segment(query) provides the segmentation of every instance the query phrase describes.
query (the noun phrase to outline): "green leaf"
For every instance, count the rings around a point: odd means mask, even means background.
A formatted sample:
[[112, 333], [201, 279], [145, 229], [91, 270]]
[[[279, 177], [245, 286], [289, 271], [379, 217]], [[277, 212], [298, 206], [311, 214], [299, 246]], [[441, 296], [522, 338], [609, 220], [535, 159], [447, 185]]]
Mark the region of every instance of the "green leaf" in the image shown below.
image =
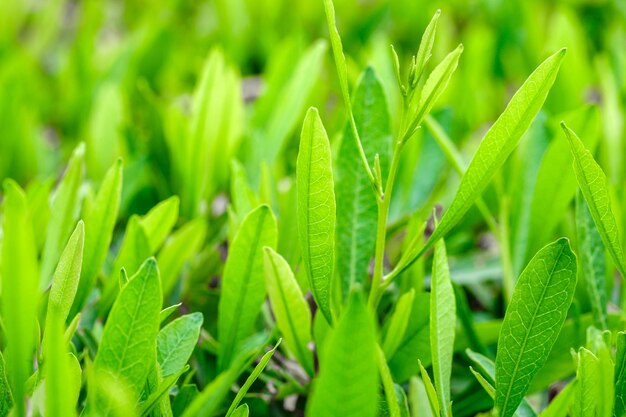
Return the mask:
[[512, 416], [522, 400], [535, 374], [545, 363], [562, 327], [572, 300], [576, 284], [576, 259], [566, 238], [562, 238], [540, 250], [532, 259], [519, 277], [509, 306], [506, 311], [499, 337], [496, 361], [496, 396], [495, 405], [502, 417]]
[[304, 266], [314, 298], [328, 322], [332, 324], [331, 299], [331, 294], [335, 249], [335, 199], [330, 144], [325, 130], [316, 108], [310, 108], [304, 120], [296, 168], [298, 201], [298, 228]]
[[36, 327], [39, 296], [38, 287], [38, 266], [35, 242], [26, 197], [19, 185], [12, 180], [5, 180], [4, 185], [4, 208], [2, 250], [2, 314], [6, 344], [5, 356], [7, 364], [7, 372], [15, 405], [14, 413], [18, 417], [25, 416], [24, 385], [33, 370], [33, 356], [36, 344]]
[[177, 318], [160, 330], [157, 336], [157, 360], [160, 366], [163, 378], [179, 373], [181, 369], [185, 366], [191, 355], [198, 341], [203, 320], [203, 313], [196, 312]]
[[574, 170], [578, 183], [603, 242], [614, 262], [622, 277], [626, 277], [626, 263], [624, 259], [623, 249], [619, 234], [616, 220], [612, 212], [607, 178], [600, 167], [575, 133], [563, 123], [560, 123], [569, 142], [574, 159]]
[[566, 50], [562, 49], [542, 62], [528, 78], [512, 98], [504, 111], [485, 135], [462, 178], [457, 192], [453, 200], [438, 226], [425, 245], [412, 261], [422, 255], [438, 240], [449, 232], [465, 214], [489, 183], [498, 169], [503, 165], [507, 158], [514, 149], [542, 106], [555, 80]]
[[46, 317], [46, 323], [44, 337], [44, 347], [48, 332], [48, 326], [57, 319], [61, 323], [65, 323], [71, 308], [78, 287], [82, 264], [84, 240], [84, 223], [79, 221], [66, 246], [62, 254], [53, 278], [48, 303]]
[[[154, 258], [149, 258], [141, 267], [119, 294], [107, 319], [93, 367], [96, 372], [102, 372], [122, 381], [130, 397], [137, 401], [147, 381], [148, 375], [156, 360], [156, 342], [159, 324], [159, 314], [161, 307], [161, 288], [158, 269]], [[111, 402], [88, 402], [88, 410], [97, 410], [100, 415], [113, 415], [115, 411]]]
[[249, 415], [249, 409], [247, 405], [248, 404], [243, 404], [236, 409], [231, 416], [232, 417], [248, 417]]
[[[189, 370], [189, 365], [185, 365], [175, 373], [162, 379], [159, 384], [157, 390], [153, 391], [145, 401], [141, 403], [140, 414], [143, 417], [148, 416], [151, 411], [164, 399], [183, 373]], [[169, 400], [166, 400], [168, 405], [169, 407]]]
[[122, 184], [122, 163], [119, 159], [107, 172], [96, 196], [92, 202], [85, 207], [84, 219], [85, 223], [85, 238], [82, 270], [78, 288], [72, 309], [69, 316], [71, 318], [81, 311], [87, 300], [94, 286], [103, 264], [110, 244], [120, 204]]
[[76, 416], [76, 407], [80, 391], [81, 379], [81, 369], [75, 357], [69, 353], [63, 332], [64, 326], [64, 319], [56, 314], [53, 319], [47, 321], [46, 332], [48, 336], [45, 348], [45, 383], [46, 415], [53, 416]]
[[431, 53], [434, 43], [437, 26], [441, 11], [438, 9], [427, 26], [422, 36], [419, 48], [415, 60], [415, 73], [414, 78], [415, 82], [418, 82], [426, 66], [432, 55]]
[[43, 288], [48, 286], [52, 278], [52, 274], [59, 259], [62, 250], [65, 246], [74, 226], [79, 211], [80, 201], [80, 194], [79, 190], [83, 174], [83, 164], [85, 152], [85, 147], [82, 142], [74, 151], [65, 174], [54, 194], [51, 204], [51, 214], [46, 233], [46, 239], [42, 255], [40, 274], [40, 283]]
[[457, 48], [448, 54], [442, 61], [432, 72], [429, 76], [421, 92], [419, 103], [415, 110], [415, 115], [410, 127], [405, 134], [403, 140], [408, 140], [423, 119], [431, 110], [434, 105], [446, 88], [458, 65], [459, 60], [463, 50], [463, 46], [461, 43]]
[[139, 221], [145, 232], [149, 245], [151, 253], [155, 253], [163, 243], [169, 234], [178, 219], [179, 205], [179, 197], [173, 196], [152, 207], [146, 215], [142, 216]]
[[430, 407], [431, 413], [435, 416], [440, 416], [440, 408], [437, 395], [436, 390], [428, 373], [420, 361], [418, 361], [420, 372], [421, 377], [424, 383], [428, 400]]
[[[351, 127], [347, 124], [338, 154], [336, 184], [335, 188], [337, 203], [337, 259], [342, 259], [337, 264], [337, 275], [341, 280], [343, 297], [347, 299], [351, 286], [355, 283], [365, 284], [368, 266], [374, 251], [376, 236], [371, 231], [376, 229], [377, 219], [377, 205], [368, 176], [362, 167], [358, 146]], [[372, 69], [368, 67], [362, 75], [354, 95], [353, 108], [355, 121], [364, 151], [370, 164], [374, 165], [375, 154], [379, 155], [383, 178], [388, 170], [391, 150], [391, 133], [390, 120], [383, 88]]]
[[615, 416], [622, 416], [626, 415], [626, 332], [622, 332], [617, 333], [615, 361]]
[[349, 109], [348, 113], [352, 116], [351, 102], [349, 93], [348, 76], [345, 55], [344, 55], [342, 42], [337, 28], [334, 5], [332, 0], [324, 0], [325, 11], [333, 53], [341, 90], [345, 105]]
[[400, 417], [401, 413], [398, 398], [396, 394], [396, 391], [392, 376], [388, 367], [384, 352], [380, 347], [377, 347], [378, 353], [378, 367], [385, 395], [386, 402], [389, 412], [389, 417]]
[[252, 385], [263, 371], [269, 362], [269, 361], [280, 344], [283, 339], [279, 339], [275, 346], [269, 351], [264, 354], [250, 375], [249, 375], [244, 384], [238, 391], [226, 414], [226, 417], [231, 416]]
[[433, 417], [428, 400], [428, 397], [424, 383], [417, 375], [410, 378], [409, 387], [409, 393], [408, 398], [412, 417]]
[[4, 357], [0, 351], [0, 417], [4, 417], [8, 416], [11, 409], [13, 405], [13, 401], [10, 384], [7, 378], [6, 371], [6, 366], [5, 362]]
[[222, 370], [227, 369], [235, 356], [242, 342], [252, 334], [256, 320], [265, 298], [266, 291], [263, 264], [263, 246], [275, 247], [277, 239], [277, 228], [275, 219], [269, 207], [263, 205], [250, 212], [243, 221], [229, 249], [228, 257], [225, 265], [218, 308], [218, 331], [219, 341], [218, 368]]
[[205, 238], [207, 229], [206, 222], [203, 218], [198, 218], [189, 222], [173, 233], [170, 239], [167, 240], [158, 254], [157, 259], [161, 273], [161, 279], [164, 297], [170, 294], [177, 282], [178, 277], [185, 264], [193, 258], [201, 248]]
[[325, 354], [321, 363], [319, 375], [313, 387], [313, 391], [307, 406], [307, 415], [314, 416], [337, 417], [372, 417], [376, 416], [378, 398], [378, 380], [375, 324], [360, 293], [356, 292], [351, 295], [347, 306], [325, 344]]
[[577, 391], [572, 414], [574, 417], [601, 416], [598, 412], [599, 406], [598, 401], [602, 398], [601, 394], [602, 384], [599, 371], [600, 363], [598, 358], [590, 351], [582, 347], [578, 353], [577, 386]]
[[433, 371], [439, 404], [443, 417], [448, 417], [448, 409], [450, 405], [450, 383], [456, 324], [456, 305], [447, 258], [445, 244], [442, 238], [435, 245], [433, 265], [430, 304], [430, 339]]
[[382, 348], [386, 358], [391, 358], [393, 356], [402, 342], [406, 332], [409, 322], [415, 295], [414, 289], [411, 289], [410, 291], [402, 295], [397, 302], [393, 313], [388, 320], [389, 324], [384, 337]]
[[593, 221], [588, 207], [583, 198], [579, 194], [576, 199], [576, 215], [577, 243], [580, 267], [578, 273], [582, 276], [586, 291], [590, 301], [596, 326], [602, 329], [608, 329], [607, 299], [605, 277], [605, 261], [604, 246], [600, 235]]
[[311, 341], [311, 312], [302, 292], [288, 264], [281, 255], [266, 246], [264, 250], [264, 261], [266, 285], [273, 312], [276, 319], [277, 327], [285, 341], [287, 348], [295, 357], [304, 369], [310, 376], [314, 376], [313, 355], [308, 346]]

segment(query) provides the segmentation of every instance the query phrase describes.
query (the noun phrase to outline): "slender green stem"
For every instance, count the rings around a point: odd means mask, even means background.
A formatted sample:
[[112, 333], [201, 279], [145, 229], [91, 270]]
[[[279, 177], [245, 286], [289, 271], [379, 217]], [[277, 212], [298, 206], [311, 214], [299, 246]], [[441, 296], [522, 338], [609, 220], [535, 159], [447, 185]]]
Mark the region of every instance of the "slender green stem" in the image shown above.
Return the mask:
[[395, 145], [389, 172], [384, 192], [378, 200], [378, 209], [377, 228], [374, 272], [369, 297], [369, 305], [375, 311], [380, 298], [380, 290], [383, 278], [384, 257], [386, 241], [387, 221], [393, 187], [398, 169], [402, 150], [404, 142], [397, 141]]

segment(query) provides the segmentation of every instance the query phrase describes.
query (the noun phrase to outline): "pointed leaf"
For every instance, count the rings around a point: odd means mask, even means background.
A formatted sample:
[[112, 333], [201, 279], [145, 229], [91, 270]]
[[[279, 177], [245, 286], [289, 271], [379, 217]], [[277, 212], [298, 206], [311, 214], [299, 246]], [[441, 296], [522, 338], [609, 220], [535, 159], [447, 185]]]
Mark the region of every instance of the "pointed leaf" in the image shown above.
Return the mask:
[[331, 292], [335, 250], [335, 200], [330, 145], [327, 135], [316, 108], [310, 108], [304, 120], [296, 168], [298, 201], [298, 228], [304, 266], [314, 298], [327, 320], [332, 323], [331, 302]]
[[275, 247], [277, 239], [277, 228], [275, 219], [269, 207], [263, 205], [250, 212], [243, 221], [230, 247], [224, 271], [218, 309], [218, 334], [220, 343], [218, 358], [218, 368], [224, 370], [230, 365], [244, 339], [251, 335], [266, 294], [263, 264], [263, 246]]
[[274, 250], [266, 247], [264, 259], [265, 275], [267, 289], [273, 312], [276, 319], [278, 329], [283, 337], [288, 350], [293, 354], [306, 372], [310, 375], [314, 376], [313, 355], [308, 346], [312, 340], [311, 333], [311, 312], [302, 292], [287, 262]]
[[165, 378], [180, 372], [180, 371], [187, 363], [198, 341], [203, 320], [202, 313], [198, 312], [182, 316], [173, 321], [160, 330], [157, 336], [157, 360], [162, 372], [161, 376]]
[[540, 250], [527, 265], [518, 280], [509, 306], [506, 311], [499, 337], [496, 361], [496, 396], [495, 405], [502, 417], [511, 417], [521, 402], [535, 374], [545, 363], [562, 327], [572, 300], [576, 284], [576, 259], [570, 248], [569, 240], [562, 238]]
[[569, 142], [574, 159], [574, 171], [581, 191], [584, 197], [603, 242], [621, 275], [626, 278], [626, 262], [624, 258], [622, 242], [619, 235], [617, 223], [612, 211], [607, 179], [604, 173], [591, 154], [585, 147], [574, 132], [563, 123], [561, 125]]

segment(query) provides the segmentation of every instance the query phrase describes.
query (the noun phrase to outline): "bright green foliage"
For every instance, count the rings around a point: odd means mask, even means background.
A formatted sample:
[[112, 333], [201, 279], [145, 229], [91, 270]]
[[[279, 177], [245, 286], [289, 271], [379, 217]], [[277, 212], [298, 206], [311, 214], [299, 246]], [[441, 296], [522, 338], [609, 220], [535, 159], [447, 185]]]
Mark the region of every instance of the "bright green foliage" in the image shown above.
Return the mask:
[[80, 144], [75, 150], [68, 164], [67, 171], [56, 190], [51, 203], [51, 216], [47, 226], [45, 246], [43, 250], [40, 271], [40, 282], [43, 287], [47, 286], [51, 281], [53, 272], [61, 254], [61, 251], [67, 242], [75, 223], [78, 212], [80, 200], [80, 195], [79, 188], [81, 184], [83, 173], [83, 164], [85, 149], [84, 144]]
[[220, 369], [227, 369], [233, 360], [245, 338], [251, 335], [262, 304], [265, 298], [266, 292], [263, 265], [263, 247], [275, 247], [277, 238], [276, 222], [269, 207], [263, 205], [252, 211], [243, 221], [231, 245], [225, 267], [222, 282], [218, 314], [218, 334], [220, 342], [218, 360]]
[[203, 317], [201, 313], [194, 313], [182, 316], [174, 320], [159, 331], [156, 341], [157, 360], [161, 370], [161, 377], [167, 377], [179, 373], [183, 368], [189, 359], [197, 342], [203, 321]]
[[522, 400], [534, 376], [546, 361], [564, 322], [573, 296], [576, 284], [576, 259], [570, 248], [569, 240], [562, 238], [540, 250], [527, 265], [518, 280], [510, 304], [507, 309], [498, 341], [498, 353], [496, 357], [496, 396], [495, 405], [502, 417], [512, 416]]
[[85, 237], [83, 263], [78, 289], [70, 315], [71, 318], [81, 311], [94, 287], [96, 280], [106, 256], [112, 238], [113, 230], [116, 221], [120, 203], [122, 183], [122, 163], [119, 159], [106, 173], [98, 192], [91, 202], [88, 201], [84, 210], [85, 228]]
[[576, 199], [576, 216], [578, 257], [580, 266], [579, 273], [584, 283], [591, 305], [595, 323], [598, 328], [605, 329], [608, 327], [607, 300], [606, 290], [604, 246], [600, 235], [594, 223], [586, 203], [579, 193]]
[[617, 275], [626, 273], [623, 236], [626, 231], [626, 9], [622, 1], [421, 1], [288, 0], [138, 1], [0, 1], [0, 265], [0, 417], [283, 417], [447, 417], [626, 416], [626, 289]]
[[312, 396], [307, 407], [307, 415], [314, 416], [343, 417], [367, 417], [376, 415], [376, 410], [378, 385], [377, 354], [375, 325], [362, 297], [357, 293], [352, 293], [347, 306], [322, 349], [326, 350], [325, 355], [320, 365], [320, 374], [314, 383]]
[[[149, 372], [156, 360], [156, 343], [161, 305], [161, 287], [157, 265], [155, 259], [148, 259], [122, 290], [117, 298], [109, 315], [102, 335], [102, 339], [93, 365], [95, 372], [103, 372], [119, 380], [127, 391], [128, 397], [136, 401], [143, 390]], [[97, 411], [101, 415], [114, 415], [114, 405], [109, 402], [94, 400], [89, 403], [87, 408], [93, 412]]]
[[278, 328], [283, 336], [288, 349], [295, 357], [309, 375], [314, 375], [313, 356], [308, 347], [312, 340], [311, 333], [311, 313], [298, 284], [287, 262], [276, 252], [267, 246], [264, 250], [264, 261], [266, 285], [269, 298]]
[[450, 405], [450, 381], [456, 322], [456, 307], [444, 241], [442, 239], [435, 244], [430, 303], [430, 337], [433, 372], [441, 416], [449, 416], [448, 409]]
[[298, 201], [298, 231], [304, 266], [309, 280], [309, 284], [316, 301], [327, 320], [332, 323], [331, 302], [331, 293], [335, 252], [335, 199], [330, 146], [328, 138], [317, 109], [311, 107], [307, 112], [303, 125], [296, 169]]
[[70, 237], [68, 243], [63, 252], [53, 278], [48, 301], [44, 339], [44, 346], [48, 331], [48, 327], [54, 325], [53, 322], [65, 323], [67, 319], [77, 291], [82, 265], [84, 241], [84, 223], [80, 220], [78, 224]]
[[[346, 298], [353, 283], [363, 284], [366, 278], [368, 265], [374, 251], [376, 237], [372, 230], [376, 228], [377, 212], [377, 204], [373, 195], [370, 181], [361, 165], [358, 144], [349, 124], [345, 130], [337, 158], [336, 185], [335, 189], [337, 202], [337, 277], [341, 280], [342, 294]], [[354, 94], [353, 103], [354, 117], [361, 142], [369, 163], [373, 166], [376, 153], [378, 153], [383, 179], [388, 171], [391, 148], [391, 127], [383, 88], [372, 69], [368, 67], [363, 73]]]
[[36, 318], [38, 303], [38, 265], [32, 227], [25, 194], [13, 180], [6, 180], [4, 184], [4, 204], [2, 255], [2, 306], [3, 326], [7, 347], [4, 354], [7, 368], [7, 374], [14, 400], [16, 417], [25, 416], [24, 385], [32, 370], [32, 358], [36, 344]]
[[569, 142], [574, 159], [574, 171], [581, 191], [586, 201], [598, 231], [607, 250], [611, 256], [622, 276], [626, 278], [626, 266], [618, 226], [612, 211], [607, 178], [601, 168], [594, 159], [592, 155], [584, 146], [576, 134], [563, 123], [562, 127]]
[[489, 183], [499, 167], [503, 165], [507, 158], [517, 145], [523, 134], [528, 128], [544, 102], [555, 80], [566, 51], [562, 49], [545, 60], [529, 77], [512, 98], [502, 114], [487, 132], [462, 178], [456, 195], [437, 228], [420, 253], [421, 255], [440, 238], [446, 235], [458, 222]]

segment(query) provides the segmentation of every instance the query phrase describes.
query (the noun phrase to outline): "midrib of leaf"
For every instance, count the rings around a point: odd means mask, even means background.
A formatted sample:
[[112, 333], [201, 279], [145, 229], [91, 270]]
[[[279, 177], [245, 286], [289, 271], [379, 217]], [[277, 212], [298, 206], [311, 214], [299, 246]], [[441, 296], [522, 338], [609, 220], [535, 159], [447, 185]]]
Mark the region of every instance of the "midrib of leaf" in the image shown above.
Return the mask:
[[259, 242], [266, 214], [264, 212], [257, 223], [254, 237], [250, 246], [254, 250], [250, 250], [246, 262], [243, 286], [242, 292], [238, 294], [239, 296], [237, 299], [235, 313], [232, 326], [228, 328], [232, 330], [228, 333], [228, 344], [225, 346], [230, 346], [231, 350], [228, 354], [226, 363], [229, 364], [232, 357], [232, 352], [235, 348], [234, 343], [238, 331], [243, 302], [246, 298], [254, 257], [256, 253], [256, 248]]
[[[302, 366], [307, 368], [309, 364], [303, 363], [306, 362], [307, 354], [302, 349], [302, 345], [297, 332], [296, 327], [293, 322], [291, 315], [288, 309], [289, 308], [285, 308], [287, 314], [286, 314], [289, 326], [291, 332], [294, 336], [297, 353], [301, 361], [303, 361]], [[288, 305], [287, 302], [282, 285], [279, 272], [274, 261], [273, 257], [270, 257], [272, 268], [274, 272], [274, 276], [278, 278], [275, 280], [282, 300], [282, 304], [286, 307]]]
[[561, 247], [553, 263], [549, 276], [550, 277], [543, 289], [538, 303], [536, 303], [537, 308], [534, 309], [531, 321], [529, 325], [525, 330], [526, 330], [522, 345], [515, 363], [515, 367], [510, 379], [507, 389], [507, 393], [501, 411], [506, 410], [510, 397], [511, 391], [515, 381], [515, 377], [517, 374], [520, 361], [522, 356], [526, 350], [526, 346], [530, 332], [529, 330], [533, 327], [537, 314], [538, 307], [540, 306], [543, 301], [556, 267], [566, 247]]

